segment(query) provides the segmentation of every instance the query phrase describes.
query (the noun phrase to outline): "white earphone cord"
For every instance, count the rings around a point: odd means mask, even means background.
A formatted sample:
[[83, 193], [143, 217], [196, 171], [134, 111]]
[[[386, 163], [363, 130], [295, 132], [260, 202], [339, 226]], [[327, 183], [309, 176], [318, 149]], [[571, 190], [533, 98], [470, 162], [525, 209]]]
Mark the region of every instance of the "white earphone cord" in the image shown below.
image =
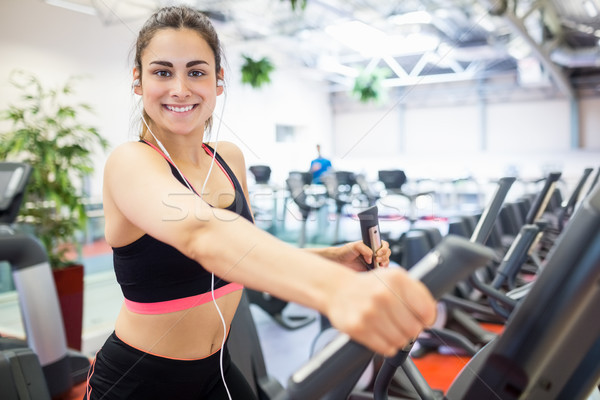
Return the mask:
[[[211, 274], [211, 293], [212, 299], [223, 326], [224, 333], [219, 357], [219, 361], [221, 377], [229, 399], [232, 400], [230, 392], [225, 380], [223, 365], [223, 352], [226, 341], [227, 333], [227, 326], [223, 315], [219, 307], [214, 294], [215, 276], [213, 271]], [[223, 105], [221, 111], [221, 115], [217, 128], [215, 141], [215, 145], [213, 150], [213, 154], [209, 169], [199, 194], [200, 198], [204, 192], [208, 179], [212, 171], [215, 161], [217, 152], [219, 132], [220, 133], [222, 117], [226, 102], [226, 91], [223, 92], [224, 98]], [[153, 133], [145, 119], [142, 113], [142, 120], [148, 131], [157, 143], [159, 147], [168, 158], [176, 169], [190, 191], [194, 192], [194, 191], [183, 174], [176, 165], [166, 149]]]

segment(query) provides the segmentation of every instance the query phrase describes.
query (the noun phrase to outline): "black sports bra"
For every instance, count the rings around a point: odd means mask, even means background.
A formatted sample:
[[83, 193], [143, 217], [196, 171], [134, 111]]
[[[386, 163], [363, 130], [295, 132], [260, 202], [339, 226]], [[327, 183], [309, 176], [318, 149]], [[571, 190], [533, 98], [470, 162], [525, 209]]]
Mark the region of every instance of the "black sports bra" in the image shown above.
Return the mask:
[[[128, 245], [113, 248], [113, 260], [116, 277], [124, 295], [127, 308], [132, 311], [144, 314], [159, 314], [187, 309], [212, 300], [212, 274], [195, 261], [187, 257], [173, 247], [145, 233], [143, 236]], [[222, 157], [217, 152], [215, 161], [229, 179], [235, 190], [235, 200], [226, 209], [236, 213], [252, 222], [253, 218], [240, 183]], [[229, 282], [214, 276], [214, 298], [243, 288], [241, 285]], [[169, 158], [157, 148], [148, 142], [142, 141], [156, 149], [168, 161], [174, 177], [187, 187], [186, 183]], [[203, 144], [205, 151], [213, 157], [214, 151], [210, 146]]]

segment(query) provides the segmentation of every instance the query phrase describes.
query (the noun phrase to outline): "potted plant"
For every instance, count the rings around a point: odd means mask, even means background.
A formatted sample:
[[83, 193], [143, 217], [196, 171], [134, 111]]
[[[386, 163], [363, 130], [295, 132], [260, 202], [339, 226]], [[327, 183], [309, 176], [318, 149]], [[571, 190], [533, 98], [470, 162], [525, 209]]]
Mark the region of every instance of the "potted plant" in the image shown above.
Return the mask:
[[[0, 133], [0, 158], [23, 162], [32, 166], [32, 172], [18, 220], [19, 226], [39, 239], [46, 248], [50, 265], [53, 270], [61, 304], [69, 348], [81, 349], [81, 325], [83, 305], [83, 267], [79, 260], [81, 236], [87, 222], [82, 186], [83, 178], [93, 172], [92, 156], [96, 151], [108, 149], [108, 141], [101, 136], [95, 127], [82, 123], [82, 114], [92, 112], [90, 105], [75, 102], [72, 98], [75, 77], [69, 78], [66, 83], [57, 88], [45, 88], [40, 79], [31, 73], [18, 70], [10, 74], [10, 83], [20, 91], [20, 98], [2, 111], [1, 119], [11, 122], [11, 129]], [[68, 287], [63, 297], [61, 284], [76, 284], [76, 287]], [[76, 323], [69, 322], [69, 313], [75, 313]], [[71, 306], [72, 300], [80, 303]]]
[[258, 88], [267, 83], [271, 83], [270, 77], [270, 73], [274, 70], [274, 66], [268, 58], [264, 57], [259, 60], [255, 60], [246, 55], [242, 55], [245, 61], [241, 68], [242, 79], [242, 83], [250, 84], [253, 88]]
[[[304, 10], [305, 9], [307, 4], [307, 0], [299, 0], [301, 1], [295, 0], [289, 0], [291, 4], [292, 10], [295, 11], [297, 6], [299, 5], [302, 10]], [[301, 4], [298, 4], [299, 2]], [[281, 0], [284, 1], [286, 0]]]
[[352, 92], [361, 102], [366, 103], [372, 101], [377, 102], [382, 100], [383, 94], [384, 92], [382, 83], [385, 77], [383, 69], [376, 69], [368, 73], [363, 71], [356, 77], [352, 91]]

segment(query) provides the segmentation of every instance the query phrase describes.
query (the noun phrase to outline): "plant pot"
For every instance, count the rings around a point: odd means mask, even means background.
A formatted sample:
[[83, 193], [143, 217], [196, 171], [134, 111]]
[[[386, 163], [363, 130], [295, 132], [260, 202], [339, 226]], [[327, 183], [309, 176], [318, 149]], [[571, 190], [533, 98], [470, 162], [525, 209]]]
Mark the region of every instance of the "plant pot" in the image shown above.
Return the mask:
[[81, 264], [75, 264], [69, 267], [58, 269], [53, 269], [54, 279], [61, 309], [68, 348], [81, 351], [82, 341], [83, 307], [83, 298], [84, 282], [83, 278], [84, 272], [84, 266]]

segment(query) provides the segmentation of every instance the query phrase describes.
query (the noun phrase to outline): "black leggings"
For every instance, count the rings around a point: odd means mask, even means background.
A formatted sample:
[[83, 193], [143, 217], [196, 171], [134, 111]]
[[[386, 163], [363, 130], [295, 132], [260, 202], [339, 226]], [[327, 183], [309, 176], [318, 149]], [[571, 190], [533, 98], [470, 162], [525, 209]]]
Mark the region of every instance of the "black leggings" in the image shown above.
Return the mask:
[[[221, 377], [220, 360], [221, 350], [205, 358], [194, 360], [180, 360], [162, 357], [143, 352], [128, 345], [119, 339], [113, 332], [96, 356], [90, 368], [84, 400], [161, 399], [227, 400], [228, 396]], [[223, 370], [226, 384], [233, 400], [257, 399], [251, 388], [240, 371], [231, 361], [226, 345], [223, 355]]]

